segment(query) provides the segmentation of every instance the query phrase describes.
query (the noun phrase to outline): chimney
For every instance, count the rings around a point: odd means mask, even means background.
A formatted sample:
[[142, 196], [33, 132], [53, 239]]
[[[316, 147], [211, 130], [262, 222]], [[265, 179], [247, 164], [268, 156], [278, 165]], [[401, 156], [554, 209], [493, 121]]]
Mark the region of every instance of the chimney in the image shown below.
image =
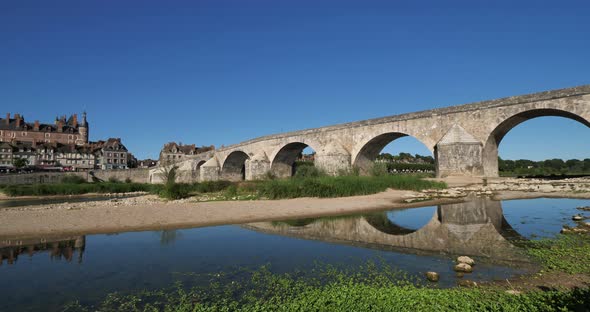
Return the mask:
[[77, 114], [73, 114], [73, 125], [71, 126], [76, 127], [78, 126], [78, 123]]
[[39, 131], [40, 127], [40, 125], [39, 120], [36, 120], [34, 124], [34, 129], [32, 130], [36, 131]]
[[5, 121], [8, 126], [10, 123], [10, 113], [6, 113], [6, 119]]
[[64, 122], [61, 120], [60, 119], [57, 123], [57, 131], [59, 132], [63, 132], [63, 128]]
[[22, 121], [20, 114], [15, 114], [16, 126], [18, 129], [21, 125], [21, 121]]

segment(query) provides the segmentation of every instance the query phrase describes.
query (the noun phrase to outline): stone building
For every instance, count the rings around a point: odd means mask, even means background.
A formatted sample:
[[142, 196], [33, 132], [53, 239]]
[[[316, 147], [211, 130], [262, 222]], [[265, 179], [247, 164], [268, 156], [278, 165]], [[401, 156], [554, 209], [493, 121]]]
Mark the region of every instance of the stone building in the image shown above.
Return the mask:
[[59, 145], [54, 151], [55, 158], [55, 162], [65, 169], [69, 171], [84, 171], [88, 170], [95, 169], [96, 161], [97, 157], [91, 147], [87, 145], [81, 146], [74, 145], [70, 144], [71, 145]]
[[137, 164], [137, 168], [149, 168], [157, 166], [158, 162], [157, 160], [150, 159], [146, 159], [144, 160], [138, 160]]
[[128, 169], [129, 153], [127, 149], [122, 143], [120, 138], [110, 138], [105, 141], [91, 142], [90, 146], [94, 152], [97, 158], [97, 164], [96, 168], [104, 170], [115, 169]]
[[82, 121], [79, 121], [76, 113], [68, 118], [64, 116], [55, 119], [54, 124], [42, 124], [37, 120], [32, 123], [27, 123], [22, 115], [16, 113], [12, 119], [11, 114], [7, 113], [4, 119], [0, 118], [0, 142], [20, 142], [43, 143], [53, 143], [68, 144], [83, 145], [88, 143], [89, 125], [88, 125], [86, 113], [83, 114]]
[[216, 148], [213, 146], [208, 146], [198, 147], [194, 144], [188, 145], [183, 145], [182, 143], [170, 142], [165, 144], [160, 153], [159, 161], [162, 165], [180, 162], [200, 153], [210, 151]]
[[5, 142], [0, 142], [0, 168], [11, 168], [13, 165], [13, 146]]

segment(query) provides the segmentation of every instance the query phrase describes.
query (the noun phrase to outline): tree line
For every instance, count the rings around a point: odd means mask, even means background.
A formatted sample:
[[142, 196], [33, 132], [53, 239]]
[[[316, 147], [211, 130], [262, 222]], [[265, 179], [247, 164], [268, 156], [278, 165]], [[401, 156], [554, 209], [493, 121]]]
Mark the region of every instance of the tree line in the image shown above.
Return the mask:
[[573, 159], [565, 160], [556, 158], [539, 161], [527, 160], [528, 159], [510, 160], [505, 160], [500, 157], [499, 156], [498, 161], [500, 173], [506, 175], [514, 174], [523, 175], [552, 175], [575, 174], [590, 174], [590, 157], [583, 160], [577, 159]]

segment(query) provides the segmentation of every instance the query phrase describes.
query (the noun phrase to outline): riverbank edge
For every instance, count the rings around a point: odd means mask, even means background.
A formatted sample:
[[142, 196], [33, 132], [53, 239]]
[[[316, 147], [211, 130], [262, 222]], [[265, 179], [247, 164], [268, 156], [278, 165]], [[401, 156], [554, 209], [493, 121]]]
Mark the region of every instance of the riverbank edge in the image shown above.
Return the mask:
[[[0, 210], [0, 240], [22, 239], [39, 236], [52, 236], [103, 234], [137, 231], [176, 229], [212, 226], [242, 224], [246, 223], [321, 217], [430, 206], [465, 202], [468, 198], [464, 194], [424, 199], [424, 193], [411, 191], [391, 190], [371, 195], [331, 198], [302, 198], [275, 200], [223, 201], [193, 202], [189, 199], [173, 201], [163, 201], [152, 195], [148, 195], [125, 198], [120, 194], [109, 201], [89, 201], [81, 203], [72, 203], [4, 208]], [[590, 199], [590, 192], [541, 192], [519, 191], [498, 191], [488, 195], [483, 195], [495, 200], [510, 200], [540, 198], [567, 198]]]

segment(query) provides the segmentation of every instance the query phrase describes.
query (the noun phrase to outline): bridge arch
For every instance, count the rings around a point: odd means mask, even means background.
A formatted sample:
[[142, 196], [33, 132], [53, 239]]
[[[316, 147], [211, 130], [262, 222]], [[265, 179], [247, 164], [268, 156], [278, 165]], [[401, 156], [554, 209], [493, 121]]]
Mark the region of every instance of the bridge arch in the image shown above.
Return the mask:
[[[421, 215], [413, 215], [418, 218], [423, 219], [417, 227], [412, 226], [408, 227], [400, 225], [394, 220], [393, 220], [388, 212], [383, 212], [368, 214], [363, 216], [366, 222], [379, 232], [390, 235], [399, 236], [410, 234], [419, 231], [424, 228], [429, 224], [433, 222], [440, 222], [439, 215], [440, 206], [439, 208], [431, 207], [422, 207], [418, 208], [411, 208], [415, 212], [416, 209], [422, 210], [427, 214]], [[427, 217], [428, 213], [432, 213], [432, 216]], [[399, 212], [404, 210], [402, 210], [393, 212]]]
[[297, 141], [288, 143], [282, 146], [274, 156], [271, 162], [271, 166], [270, 171], [276, 176], [280, 178], [291, 177], [295, 172], [295, 167], [294, 165], [297, 158], [303, 151], [307, 146], [315, 151], [317, 151], [314, 147], [302, 142]]
[[368, 174], [374, 161], [380, 153], [387, 145], [396, 140], [405, 137], [411, 137], [423, 144], [433, 154], [433, 147], [427, 144], [419, 138], [410, 134], [403, 132], [386, 132], [373, 136], [361, 144], [359, 149], [352, 157], [352, 166], [358, 168], [362, 174]]
[[498, 161], [498, 148], [502, 140], [508, 132], [520, 124], [534, 118], [543, 117], [562, 117], [577, 121], [585, 125], [590, 128], [590, 120], [578, 114], [560, 109], [545, 108], [527, 110], [513, 115], [504, 120], [495, 127], [487, 137], [484, 147], [483, 146], [482, 160], [484, 171], [484, 175], [490, 177], [495, 177], [499, 176]]
[[245, 180], [246, 176], [246, 171], [245, 164], [249, 157], [245, 152], [238, 150], [232, 152], [226, 157], [221, 169], [220, 178], [223, 180], [236, 181], [240, 181]]

